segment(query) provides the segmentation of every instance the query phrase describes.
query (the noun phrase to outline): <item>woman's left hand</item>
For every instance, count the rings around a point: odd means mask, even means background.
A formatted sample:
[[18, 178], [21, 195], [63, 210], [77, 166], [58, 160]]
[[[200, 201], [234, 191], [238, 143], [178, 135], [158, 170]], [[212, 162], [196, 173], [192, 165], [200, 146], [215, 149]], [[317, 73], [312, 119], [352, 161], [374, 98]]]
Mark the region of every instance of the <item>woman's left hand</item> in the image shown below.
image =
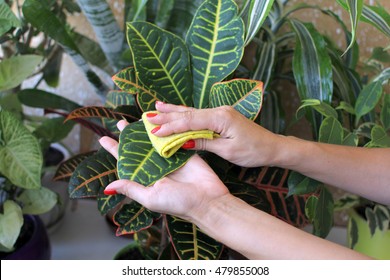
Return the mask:
[[[194, 155], [184, 166], [165, 177], [159, 180], [152, 186], [146, 187], [135, 182], [127, 180], [119, 180], [112, 183], [106, 187], [105, 194], [123, 194], [138, 202], [153, 211], [177, 216], [187, 220], [199, 219], [199, 215], [206, 212], [205, 210], [216, 200], [226, 195], [230, 195], [228, 190], [211, 168], [198, 155]], [[118, 142], [111, 138], [107, 137], [102, 137], [99, 142], [103, 147], [115, 157], [118, 158]], [[121, 131], [128, 124], [124, 121], [120, 121], [117, 126]]]

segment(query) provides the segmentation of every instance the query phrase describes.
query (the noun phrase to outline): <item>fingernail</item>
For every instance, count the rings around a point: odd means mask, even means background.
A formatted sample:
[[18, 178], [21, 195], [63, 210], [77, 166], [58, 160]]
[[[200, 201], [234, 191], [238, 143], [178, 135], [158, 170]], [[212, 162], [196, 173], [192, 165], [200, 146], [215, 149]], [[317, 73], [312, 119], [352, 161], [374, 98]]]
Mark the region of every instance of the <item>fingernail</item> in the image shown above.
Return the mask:
[[158, 127], [153, 128], [151, 131], [152, 134], [154, 134], [161, 129], [161, 126], [156, 126]]
[[162, 105], [165, 103], [163, 102], [158, 100], [154, 103], [157, 105]]
[[149, 118], [152, 118], [158, 115], [156, 114], [158, 113], [148, 113], [145, 115]]
[[105, 195], [116, 195], [117, 194], [116, 190], [112, 189], [111, 190], [109, 189], [105, 189], [104, 192]]
[[195, 141], [193, 140], [189, 140], [183, 144], [182, 147], [184, 149], [191, 149], [195, 147]]

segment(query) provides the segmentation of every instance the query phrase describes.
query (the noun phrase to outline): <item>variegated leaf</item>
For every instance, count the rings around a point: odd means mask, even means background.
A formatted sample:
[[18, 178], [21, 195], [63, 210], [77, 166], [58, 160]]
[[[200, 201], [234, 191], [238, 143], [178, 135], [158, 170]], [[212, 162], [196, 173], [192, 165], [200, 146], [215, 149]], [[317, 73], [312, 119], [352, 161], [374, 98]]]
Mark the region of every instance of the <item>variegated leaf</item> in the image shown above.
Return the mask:
[[115, 213], [114, 218], [114, 222], [118, 227], [116, 234], [118, 235], [131, 234], [142, 230], [149, 227], [153, 224], [154, 219], [158, 218], [162, 215], [150, 211], [138, 203], [134, 201], [130, 203], [123, 205], [120, 210]]
[[273, 73], [276, 49], [276, 44], [273, 42], [261, 42], [258, 47], [258, 51], [256, 57], [257, 59], [255, 68], [252, 75], [251, 74], [251, 79], [262, 81], [264, 84], [264, 89], [267, 89], [270, 80]]
[[296, 34], [296, 47], [294, 52], [293, 65], [293, 70], [299, 94], [302, 100], [310, 98], [316, 99], [330, 103], [332, 98], [333, 87], [332, 70], [331, 60], [327, 52], [325, 41], [312, 24], [305, 24], [297, 20], [291, 20], [291, 24]]
[[131, 115], [115, 111], [115, 110], [106, 107], [96, 106], [90, 106], [88, 107], [83, 107], [75, 110], [70, 113], [66, 119], [66, 121], [75, 119], [84, 118], [105, 118], [119, 120], [127, 119], [132, 120], [137, 120], [139, 119]]
[[43, 161], [42, 151], [38, 140], [24, 125], [16, 116], [0, 107], [0, 173], [7, 178], [8, 178], [11, 183], [19, 187], [29, 189], [37, 189], [41, 188], [41, 180]]
[[112, 80], [116, 85], [117, 87], [123, 91], [127, 92], [131, 94], [135, 94], [139, 91], [137, 91], [138, 81], [136, 75], [136, 73], [134, 67], [130, 67], [123, 69], [117, 73], [113, 76], [112, 75]]
[[145, 186], [149, 186], [165, 176], [183, 166], [190, 158], [194, 153], [193, 151], [183, 150], [179, 150], [171, 158], [164, 158], [159, 155], [152, 145], [145, 129], [143, 122], [135, 122], [127, 126], [122, 132], [120, 136], [118, 155], [118, 172], [119, 178], [135, 181]]
[[108, 93], [106, 100], [106, 106], [114, 109], [119, 106], [125, 106], [123, 105], [129, 106], [133, 106], [136, 104], [135, 101], [135, 95], [128, 93], [130, 92], [122, 91], [117, 91], [113, 90]]
[[[372, 25], [389, 37], [390, 37], [390, 18], [389, 14], [385, 9], [384, 7], [378, 6], [363, 5], [361, 16], [361, 21], [367, 22], [368, 23]], [[337, 0], [337, 1], [344, 9], [348, 11], [349, 9], [346, 0]]]
[[288, 186], [287, 181], [290, 170], [273, 167], [261, 167], [259, 168], [241, 168], [238, 177], [241, 180], [265, 192], [271, 207], [271, 215], [275, 216], [288, 223], [298, 227], [302, 227], [308, 224], [308, 220], [305, 214], [305, 208], [306, 196], [300, 196], [296, 195], [288, 196]]
[[61, 163], [57, 169], [53, 179], [55, 181], [64, 181], [68, 182], [73, 173], [79, 164], [84, 160], [96, 152], [94, 150], [93, 152], [83, 153], [70, 158], [67, 160]]
[[101, 214], [101, 215], [105, 215], [110, 211], [117, 208], [125, 199], [124, 195], [105, 195], [104, 192], [104, 188], [101, 188], [97, 196], [97, 207]]
[[237, 14], [237, 4], [232, 0], [206, 0], [199, 8], [187, 34], [186, 41], [191, 56], [193, 80], [194, 100], [194, 104], [196, 108], [205, 108], [209, 106], [209, 93], [213, 84], [222, 80], [235, 70], [241, 60], [243, 54], [244, 40], [244, 25], [242, 20]]
[[210, 98], [210, 107], [217, 107], [225, 105], [231, 106], [247, 118], [251, 120], [255, 120], [261, 110], [263, 93], [263, 83], [259, 81], [242, 79], [236, 79], [225, 82], [218, 83], [214, 84], [211, 89]]
[[77, 2], [93, 29], [97, 39], [105, 55], [114, 69], [122, 68], [123, 60], [121, 56], [123, 51], [124, 34], [121, 30], [107, 1], [105, 0], [78, 0]]
[[116, 159], [110, 154], [106, 151], [102, 149], [97, 153], [88, 157], [79, 164], [73, 174], [69, 182], [68, 190], [70, 198], [76, 198], [95, 197], [102, 192], [105, 187], [110, 183], [118, 179], [116, 168]]
[[150, 89], [156, 92], [156, 97], [160, 100], [175, 104], [192, 105], [192, 95], [190, 63], [188, 50], [181, 38], [150, 23], [144, 22], [133, 22], [127, 24], [127, 39], [134, 58], [134, 65], [140, 81]]
[[362, 14], [361, 20], [366, 22], [372, 25], [382, 32], [388, 37], [390, 37], [390, 16], [388, 12], [387, 10], [386, 12], [385, 7], [364, 5], [363, 9]]
[[319, 142], [341, 145], [343, 140], [343, 128], [341, 124], [336, 118], [332, 117], [326, 117], [323, 121], [320, 127], [319, 134]]
[[272, 91], [270, 92], [265, 92], [263, 96], [263, 103], [262, 110], [260, 115], [259, 122], [262, 126], [271, 131], [275, 133], [280, 134], [284, 132], [285, 127], [284, 114], [281, 108], [278, 95], [276, 92]]
[[385, 148], [390, 147], [390, 137], [384, 129], [380, 126], [378, 125], [376, 125], [372, 128], [371, 133], [371, 141], [365, 146], [370, 147], [380, 147]]
[[346, 0], [347, 12], [348, 10], [350, 18], [351, 24], [351, 31], [352, 37], [348, 46], [344, 53], [345, 54], [352, 46], [355, 42], [357, 26], [361, 16], [363, 8], [363, 0]]
[[224, 183], [228, 188], [231, 194], [241, 199], [250, 205], [267, 213], [271, 213], [271, 206], [267, 198], [265, 191], [254, 187], [248, 183], [229, 179], [224, 181]]
[[146, 229], [139, 231], [134, 234], [134, 239], [137, 243], [142, 254], [147, 260], [157, 260], [160, 255], [161, 247], [162, 244], [170, 245], [167, 236], [165, 241], [162, 237], [162, 233], [160, 228], [154, 225]]
[[248, 45], [252, 41], [253, 37], [257, 34], [268, 15], [269, 14], [275, 0], [250, 0], [249, 4], [242, 15], [242, 17], [245, 23], [245, 27], [246, 32], [245, 39], [245, 45]]
[[172, 216], [166, 214], [167, 225], [172, 242], [175, 249], [180, 259], [189, 260], [213, 260], [218, 259], [222, 252], [223, 245], [205, 234], [195, 225], [182, 219]]
[[121, 71], [112, 77], [113, 80], [118, 87], [123, 91], [127, 92], [131, 94], [136, 94], [138, 104], [143, 112], [148, 111], [155, 110], [154, 103], [155, 105], [155, 101], [160, 100], [166, 101], [163, 96], [159, 95], [159, 97], [157, 96], [157, 92], [146, 86], [140, 82], [136, 75], [134, 67], [130, 67]]

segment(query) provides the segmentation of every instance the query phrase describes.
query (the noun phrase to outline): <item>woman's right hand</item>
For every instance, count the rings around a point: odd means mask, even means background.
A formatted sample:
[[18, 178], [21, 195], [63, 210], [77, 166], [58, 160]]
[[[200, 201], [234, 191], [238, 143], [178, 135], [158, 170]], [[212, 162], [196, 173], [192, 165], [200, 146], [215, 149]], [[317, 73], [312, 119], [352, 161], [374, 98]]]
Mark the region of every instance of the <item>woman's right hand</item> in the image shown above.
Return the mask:
[[278, 151], [278, 144], [282, 140], [282, 136], [277, 135], [265, 129], [253, 122], [247, 119], [241, 114], [229, 106], [225, 106], [209, 109], [197, 109], [158, 102], [156, 102], [156, 109], [160, 112], [156, 115], [151, 114], [146, 116], [151, 123], [159, 125], [159, 128], [152, 132], [157, 136], [165, 136], [186, 131], [208, 129], [217, 133], [222, 137], [211, 140], [203, 139], [190, 140], [183, 146], [188, 149], [206, 150], [214, 153], [231, 162], [241, 166], [250, 167], [269, 165], [274, 165], [275, 156]]

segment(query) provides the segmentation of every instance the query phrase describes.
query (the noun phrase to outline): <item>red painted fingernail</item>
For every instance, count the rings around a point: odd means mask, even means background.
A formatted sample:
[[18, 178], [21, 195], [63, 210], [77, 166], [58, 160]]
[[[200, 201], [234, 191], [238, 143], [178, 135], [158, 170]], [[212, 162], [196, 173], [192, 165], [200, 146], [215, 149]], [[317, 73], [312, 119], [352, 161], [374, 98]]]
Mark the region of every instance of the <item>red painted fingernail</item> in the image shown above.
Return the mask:
[[109, 190], [105, 189], [104, 192], [105, 195], [116, 195], [117, 194], [116, 190], [115, 190], [111, 189], [113, 190], [107, 189]]
[[158, 115], [156, 114], [158, 113], [148, 113], [145, 115], [149, 118], [152, 118]]
[[193, 140], [189, 140], [183, 144], [182, 147], [184, 149], [191, 149], [195, 147], [195, 141]]
[[161, 126], [156, 126], [158, 127], [153, 128], [151, 131], [152, 134], [154, 134], [161, 129]]

